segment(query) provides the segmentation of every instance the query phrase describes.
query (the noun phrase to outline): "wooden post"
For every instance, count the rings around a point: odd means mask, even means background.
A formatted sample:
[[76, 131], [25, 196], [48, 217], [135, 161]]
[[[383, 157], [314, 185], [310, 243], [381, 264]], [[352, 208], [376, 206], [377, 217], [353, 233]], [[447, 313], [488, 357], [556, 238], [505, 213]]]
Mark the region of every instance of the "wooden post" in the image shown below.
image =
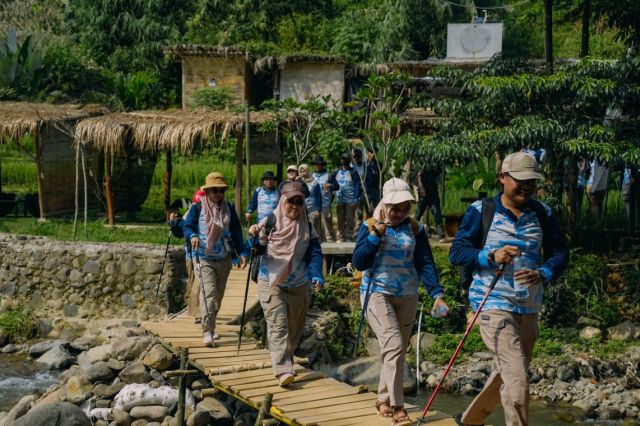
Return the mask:
[[552, 34], [552, 30], [553, 26], [552, 22], [552, 18], [553, 0], [544, 0], [544, 36], [545, 58], [545, 65], [548, 72], [551, 73], [553, 72], [553, 55]]
[[43, 184], [43, 174], [41, 160], [42, 162], [41, 153], [41, 147], [40, 132], [38, 129], [35, 133], [35, 157], [37, 178], [38, 188], [38, 198], [40, 217], [41, 221], [45, 219], [44, 207]]
[[589, 51], [590, 27], [591, 7], [591, 0], [583, 0], [582, 23], [581, 46], [580, 57], [583, 58], [589, 55]]
[[111, 154], [108, 150], [104, 152], [105, 158], [105, 169], [104, 173], [105, 183], [105, 195], [107, 210], [108, 221], [109, 225], [114, 225], [115, 221], [115, 216], [113, 202], [113, 198], [111, 184]]
[[245, 100], [245, 154], [246, 158], [245, 162], [246, 166], [246, 180], [247, 202], [251, 197], [251, 175], [250, 152], [250, 118], [249, 103]]
[[81, 144], [81, 162], [83, 175], [84, 195], [84, 237], [86, 241], [88, 238], [88, 182], [85, 161], [85, 153], [84, 148]]
[[243, 138], [238, 138], [236, 142], [236, 161], [235, 184], [235, 207], [239, 218], [243, 217], [242, 213], [243, 209], [242, 205], [243, 167]]
[[172, 169], [172, 152], [170, 148], [166, 153], [166, 169], [164, 177], [164, 198], [165, 216], [165, 220], [168, 220], [169, 216], [169, 212], [168, 212], [171, 202], [171, 191]]
[[80, 145], [80, 141], [76, 146], [75, 169], [75, 196], [74, 200], [75, 206], [74, 214], [73, 231], [73, 240], [77, 239], [76, 238], [77, 232], [77, 223], [79, 211], [79, 165]]
[[[182, 375], [179, 379], [178, 411], [177, 412], [177, 426], [185, 426], [185, 405], [186, 383], [186, 375]], [[188, 347], [182, 347], [181, 353], [180, 370], [185, 370], [187, 366], [188, 352], [189, 351]]]
[[255, 426], [262, 426], [263, 422], [268, 415], [271, 407], [273, 396], [271, 393], [266, 393], [263, 400], [262, 404], [260, 407], [258, 415], [256, 419]]

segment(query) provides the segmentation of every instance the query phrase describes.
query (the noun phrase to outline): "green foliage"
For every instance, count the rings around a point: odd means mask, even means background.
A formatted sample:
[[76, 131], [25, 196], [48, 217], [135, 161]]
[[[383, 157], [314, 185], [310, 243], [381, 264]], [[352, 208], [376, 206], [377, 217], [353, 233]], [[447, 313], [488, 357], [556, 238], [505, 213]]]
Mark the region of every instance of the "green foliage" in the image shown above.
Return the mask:
[[[444, 333], [437, 336], [434, 345], [422, 354], [421, 358], [441, 365], [447, 363], [453, 354], [462, 336], [461, 334]], [[464, 362], [467, 357], [477, 352], [486, 351], [485, 347], [477, 327], [475, 327], [468, 336], [456, 360], [457, 363]]]
[[[34, 82], [32, 81], [42, 66], [42, 55], [31, 36], [27, 36], [25, 40], [21, 43], [17, 40], [17, 33], [14, 27], [6, 32], [6, 37], [0, 40], [0, 87], [2, 88], [15, 90], [16, 94], [28, 94], [32, 92]], [[9, 96], [13, 93], [8, 90], [4, 90], [4, 96]]]
[[0, 329], [4, 335], [8, 337], [10, 341], [20, 343], [26, 341], [35, 336], [36, 330], [35, 320], [29, 311], [25, 308], [16, 308], [0, 313]]
[[193, 93], [192, 98], [192, 108], [198, 108], [202, 107], [214, 110], [227, 110], [234, 107], [238, 108], [237, 99], [233, 94], [230, 88], [222, 86], [223, 87], [205, 87], [196, 89]]

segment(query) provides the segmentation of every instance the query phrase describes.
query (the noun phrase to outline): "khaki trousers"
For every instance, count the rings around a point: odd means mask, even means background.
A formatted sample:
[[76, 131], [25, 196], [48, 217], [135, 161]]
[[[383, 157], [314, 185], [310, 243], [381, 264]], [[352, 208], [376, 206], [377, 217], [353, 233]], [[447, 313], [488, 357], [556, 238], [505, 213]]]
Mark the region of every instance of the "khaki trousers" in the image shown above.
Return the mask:
[[[392, 406], [404, 406], [403, 384], [405, 365], [405, 357], [417, 308], [417, 295], [406, 297], [398, 297], [377, 293], [371, 293], [367, 309], [366, 316], [368, 323], [374, 332], [380, 345], [382, 366], [380, 376], [378, 390], [378, 400], [388, 403]], [[361, 294], [361, 304], [364, 305], [365, 294]]]
[[[217, 260], [212, 260], [200, 259], [200, 263], [202, 272], [202, 278], [204, 282], [204, 290], [205, 294], [202, 294], [200, 282], [200, 275], [196, 268], [196, 279], [194, 283], [200, 291], [200, 314], [202, 319], [201, 323], [203, 332], [208, 332], [215, 333], [216, 322], [216, 318], [221, 305], [225, 290], [228, 277], [232, 266], [231, 257], [225, 259]], [[211, 322], [207, 317], [207, 308], [211, 318]]]
[[336, 236], [333, 224], [333, 219], [331, 206], [321, 209], [321, 221], [323, 233], [318, 234], [323, 236], [323, 241], [330, 242], [336, 242]]
[[337, 239], [338, 242], [348, 241], [352, 241], [355, 225], [355, 217], [358, 204], [337, 204], [337, 228], [338, 226]]
[[538, 321], [537, 314], [515, 314], [507, 311], [495, 310], [480, 313], [480, 332], [483, 340], [488, 349], [493, 353], [496, 369], [489, 377], [483, 389], [472, 402], [462, 416], [462, 422], [466, 424], [477, 425], [483, 424], [486, 417], [494, 411], [498, 404], [502, 404], [505, 415], [505, 421], [508, 426], [528, 425], [529, 392], [528, 371], [535, 342], [538, 335]]
[[258, 285], [259, 297], [267, 325], [268, 344], [272, 362], [273, 373], [277, 376], [284, 373], [293, 373], [293, 357], [295, 349], [302, 335], [311, 298], [311, 286], [306, 284], [293, 288], [286, 288], [275, 285], [270, 287], [266, 280], [259, 280]]

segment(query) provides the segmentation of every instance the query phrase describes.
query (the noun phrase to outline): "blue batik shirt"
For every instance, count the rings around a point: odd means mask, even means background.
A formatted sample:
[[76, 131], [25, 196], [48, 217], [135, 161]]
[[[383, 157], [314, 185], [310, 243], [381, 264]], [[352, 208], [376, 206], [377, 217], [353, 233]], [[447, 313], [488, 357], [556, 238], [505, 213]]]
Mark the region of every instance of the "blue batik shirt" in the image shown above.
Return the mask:
[[345, 205], [358, 203], [360, 196], [359, 191], [360, 185], [358, 176], [356, 171], [350, 168], [346, 170], [339, 168], [335, 174], [336, 180], [340, 187], [337, 193], [337, 204]]
[[263, 186], [255, 189], [251, 200], [247, 209], [247, 213], [253, 213], [257, 208], [257, 221], [258, 223], [274, 211], [278, 204], [280, 195], [279, 191], [275, 188], [271, 190]]
[[330, 208], [333, 200], [333, 188], [327, 189], [323, 188], [325, 184], [330, 183], [330, 175], [326, 170], [320, 173], [316, 172], [312, 173], [312, 175], [320, 187], [321, 191], [322, 203], [322, 209]]

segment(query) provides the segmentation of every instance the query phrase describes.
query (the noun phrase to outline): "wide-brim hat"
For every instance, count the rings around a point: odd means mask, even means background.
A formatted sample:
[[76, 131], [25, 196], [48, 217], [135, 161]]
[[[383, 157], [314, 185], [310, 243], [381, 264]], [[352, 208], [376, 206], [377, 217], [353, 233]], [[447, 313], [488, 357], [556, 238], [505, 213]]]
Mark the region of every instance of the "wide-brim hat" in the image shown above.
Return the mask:
[[317, 155], [312, 162], [312, 164], [316, 165], [320, 164], [322, 165], [326, 165], [327, 163], [321, 155]]
[[229, 186], [224, 179], [224, 177], [221, 173], [217, 172], [212, 172], [206, 176], [204, 185], [200, 187], [201, 190], [205, 190], [209, 188], [223, 188], [227, 189]]
[[383, 186], [383, 196], [381, 201], [385, 204], [399, 204], [408, 201], [414, 203], [416, 202], [414, 197], [407, 182], [398, 178], [392, 178], [387, 180]]
[[281, 194], [287, 199], [289, 199], [295, 196], [300, 196], [304, 199], [303, 185], [299, 182], [293, 181], [289, 181], [282, 186], [281, 190]]
[[509, 175], [518, 180], [528, 180], [535, 179], [540, 180], [544, 178], [542, 174], [540, 174], [538, 164], [535, 158], [529, 154], [521, 151], [508, 155], [502, 162], [501, 172]]
[[275, 179], [275, 174], [271, 171], [265, 171], [262, 176], [261, 180], [270, 179]]

